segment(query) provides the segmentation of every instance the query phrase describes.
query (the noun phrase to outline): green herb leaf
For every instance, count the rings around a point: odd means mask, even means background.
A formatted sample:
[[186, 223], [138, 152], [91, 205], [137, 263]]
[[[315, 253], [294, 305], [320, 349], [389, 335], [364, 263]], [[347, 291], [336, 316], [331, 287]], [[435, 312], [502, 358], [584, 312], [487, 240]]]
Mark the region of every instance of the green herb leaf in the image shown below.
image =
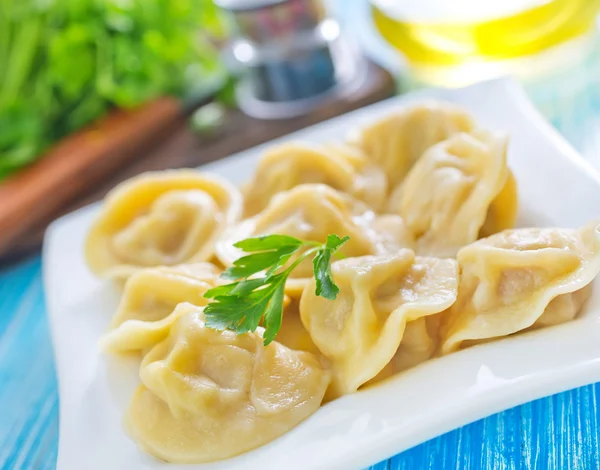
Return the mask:
[[313, 265], [316, 284], [315, 294], [330, 300], [335, 300], [339, 290], [332, 277], [330, 262], [331, 256], [345, 244], [350, 239], [347, 237], [341, 238], [334, 234], [329, 234], [324, 248], [319, 250], [313, 261]]
[[204, 297], [216, 299], [216, 298], [226, 296], [243, 296], [264, 285], [265, 283], [265, 279], [259, 278], [260, 279], [245, 280], [213, 288], [205, 292]]
[[233, 265], [224, 271], [221, 276], [223, 279], [234, 280], [248, 277], [260, 272], [274, 267], [278, 267], [284, 264], [288, 261], [292, 254], [296, 252], [301, 246], [290, 246], [279, 247], [279, 249], [271, 251], [264, 251], [242, 257], [235, 261]]
[[315, 294], [323, 297], [329, 300], [335, 300], [339, 292], [339, 288], [335, 284], [332, 278], [330, 267], [331, 250], [322, 250], [317, 254], [313, 260], [313, 264], [315, 276], [316, 284]]
[[249, 297], [224, 296], [222, 297], [217, 297], [215, 303], [208, 304], [204, 311], [207, 326], [214, 329], [223, 330], [228, 329], [240, 334], [255, 330], [259, 323], [267, 303], [263, 298], [257, 299]]
[[232, 266], [225, 270], [221, 276], [223, 279], [234, 280], [245, 278], [266, 270], [267, 270], [267, 278], [286, 264], [292, 255], [305, 245], [305, 242], [290, 236], [282, 235], [271, 235], [267, 236], [245, 239], [234, 244], [234, 246], [245, 252], [253, 254], [239, 258]]
[[[228, 295], [219, 295], [214, 298], [215, 302], [209, 303], [204, 310], [207, 326], [218, 330], [229, 329], [239, 334], [256, 330], [273, 296], [281, 282], [282, 278], [273, 277], [267, 282], [261, 279], [256, 279], [238, 282]], [[213, 294], [217, 288], [205, 293], [205, 297]]]
[[350, 240], [350, 236], [346, 236], [342, 238], [335, 234], [329, 234], [326, 241], [326, 248], [333, 251], [334, 252], [340, 249], [344, 244]]
[[269, 235], [258, 237], [245, 239], [234, 244], [235, 247], [247, 252], [257, 252], [271, 250], [276, 250], [285, 247], [295, 246], [299, 248], [305, 244], [303, 241], [293, 237], [285, 235]]
[[285, 292], [285, 283], [283, 282], [278, 285], [272, 296], [264, 313], [264, 324], [265, 328], [264, 339], [264, 344], [267, 345], [274, 339], [281, 327], [283, 314], [283, 304]]
[[[207, 326], [220, 330], [229, 329], [239, 334], [254, 331], [262, 323], [265, 328], [264, 343], [266, 345], [273, 341], [281, 327], [283, 314], [283, 305], [285, 294], [285, 283], [292, 272], [300, 263], [314, 254], [313, 265], [317, 286], [317, 295], [333, 300], [339, 291], [332, 278], [330, 264], [332, 255], [348, 241], [349, 237], [341, 238], [334, 234], [327, 236], [326, 242], [321, 244], [313, 241], [304, 241], [285, 235], [272, 235], [242, 240], [234, 245], [249, 254], [239, 259], [221, 275], [222, 278], [237, 281], [230, 284], [215, 287], [204, 294], [205, 298], [214, 299], [204, 309]], [[295, 254], [299, 255], [291, 262], [291, 257]], [[262, 273], [261, 277], [248, 278]]]

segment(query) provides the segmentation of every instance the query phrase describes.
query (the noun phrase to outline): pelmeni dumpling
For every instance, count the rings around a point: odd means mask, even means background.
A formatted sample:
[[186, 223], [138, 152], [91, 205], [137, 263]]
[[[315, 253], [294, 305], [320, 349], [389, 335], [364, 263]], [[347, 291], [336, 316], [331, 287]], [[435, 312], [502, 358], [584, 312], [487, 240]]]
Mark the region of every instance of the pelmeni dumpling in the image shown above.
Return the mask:
[[427, 101], [421, 104], [403, 108], [369, 125], [354, 131], [349, 138], [350, 142], [358, 147], [384, 169], [389, 181], [390, 189], [399, 184], [404, 178], [412, 166], [429, 147], [459, 132], [468, 132], [472, 130], [473, 123], [469, 115], [463, 110], [448, 103], [432, 101]]
[[[479, 130], [471, 134], [461, 133], [431, 147], [414, 165], [403, 182], [391, 195], [388, 210], [401, 215], [415, 238], [417, 254], [429, 256], [454, 257], [461, 247], [477, 240], [483, 227], [488, 231], [513, 227], [516, 216], [516, 186], [506, 163], [507, 136]], [[486, 223], [488, 217], [493, 219]]]
[[507, 180], [502, 189], [489, 206], [485, 221], [479, 232], [479, 237], [483, 238], [514, 227], [517, 219], [518, 209], [518, 192], [516, 180], [513, 174], [509, 169]]
[[176, 308], [181, 302], [188, 302], [202, 307], [208, 301], [203, 296], [206, 291], [220, 284], [220, 269], [209, 263], [196, 264], [167, 267], [163, 266], [143, 269], [135, 273], [127, 280], [119, 306], [111, 324], [112, 330], [101, 339], [101, 347], [108, 352], [144, 351], [166, 338], [172, 325], [187, 309]]
[[416, 320], [407, 322], [400, 345], [397, 352], [386, 366], [372, 379], [365, 384], [368, 385], [378, 382], [424, 362], [434, 356], [439, 346], [439, 319], [441, 314], [436, 314], [418, 318]]
[[[400, 248], [413, 246], [413, 242], [400, 216], [394, 215], [376, 215], [362, 202], [324, 185], [300, 185], [290, 190], [277, 194], [263, 211], [227, 231], [215, 246], [218, 259], [227, 267], [244, 254], [233, 246], [237, 241], [247, 238], [271, 234], [283, 234], [306, 240], [325, 242], [328, 234], [337, 234], [341, 236], [349, 236], [350, 240], [340, 250], [343, 255], [348, 256], [394, 253]], [[292, 296], [295, 292], [299, 293], [313, 273], [312, 263], [308, 259], [294, 270], [286, 286], [286, 292]]]
[[382, 209], [387, 195], [387, 179], [381, 168], [376, 165], [358, 149], [347, 145], [339, 144], [321, 145], [295, 142], [279, 145], [271, 148], [264, 154], [252, 179], [245, 188], [245, 212], [247, 216], [255, 215], [266, 207], [274, 195], [299, 185], [313, 183], [324, 184], [352, 195], [377, 210]]
[[[359, 387], [375, 377], [399, 354], [398, 361], [405, 366], [412, 365], [431, 356], [434, 348], [426, 344], [427, 353], [423, 354], [422, 348], [410, 342], [407, 349], [402, 347], [405, 333], [420, 336], [421, 324], [411, 325], [423, 318], [444, 311], [456, 300], [458, 269], [456, 260], [416, 257], [411, 250], [403, 249], [392, 255], [347, 258], [332, 264], [332, 276], [340, 291], [336, 299], [331, 301], [315, 295], [315, 280], [308, 284], [303, 293], [300, 304], [301, 319], [321, 353], [332, 362], [333, 379], [328, 399], [356, 391]], [[417, 355], [417, 361], [405, 355], [411, 352]]]
[[581, 308], [590, 291], [588, 287], [600, 270], [600, 234], [598, 225], [594, 224], [577, 230], [569, 229], [534, 228], [509, 230], [478, 241], [460, 250], [458, 256], [461, 272], [458, 298], [455, 304], [442, 315], [442, 353], [449, 353], [457, 350], [461, 347], [485, 340], [509, 335], [531, 327], [555, 324], [574, 318]]
[[319, 408], [331, 377], [315, 355], [302, 351], [294, 351], [276, 342], [263, 346], [262, 331], [238, 335], [230, 331], [218, 331], [205, 327], [201, 308], [183, 304], [189, 310], [174, 325], [168, 338], [153, 348], [143, 360], [140, 370], [141, 385], [135, 393], [126, 415], [126, 424], [130, 434], [143, 449], [162, 460], [177, 463], [203, 463], [228, 458], [263, 445], [288, 431], [315, 412]]
[[299, 310], [299, 298], [290, 299], [288, 296], [288, 301], [284, 308], [282, 322], [280, 329], [276, 337], [277, 342], [291, 349], [296, 350], [308, 351], [314, 354], [320, 355], [320, 351], [314, 343], [309, 333], [304, 326], [301, 320]]
[[107, 195], [100, 214], [93, 224], [87, 237], [85, 251], [87, 263], [94, 273], [104, 276], [126, 278], [141, 267], [190, 263], [210, 260], [213, 254], [215, 240], [225, 228], [239, 221], [242, 211], [242, 199], [239, 190], [228, 181], [192, 170], [172, 170], [162, 172], [146, 173], [122, 183]]

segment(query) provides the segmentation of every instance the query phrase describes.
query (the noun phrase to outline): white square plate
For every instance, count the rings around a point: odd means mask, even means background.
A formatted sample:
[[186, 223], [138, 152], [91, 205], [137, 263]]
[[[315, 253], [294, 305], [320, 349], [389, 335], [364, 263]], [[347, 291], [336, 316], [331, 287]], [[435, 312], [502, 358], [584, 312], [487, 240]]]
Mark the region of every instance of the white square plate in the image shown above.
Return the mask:
[[[331, 402], [287, 434], [261, 448], [223, 462], [194, 466], [170, 466], [140, 452], [122, 429], [122, 415], [138, 379], [136, 360], [108, 358], [100, 353], [96, 342], [105, 331], [117, 304], [117, 294], [111, 286], [96, 279], [87, 271], [82, 254], [85, 234], [99, 207], [92, 205], [56, 221], [47, 232], [44, 249], [44, 277], [59, 380], [60, 406], [60, 432], [58, 470], [98, 469], [102, 470], [199, 469], [360, 469], [442, 433], [517, 404], [600, 380], [600, 292], [596, 291], [582, 315], [574, 322], [493, 342], [430, 361], [377, 386]], [[576, 227], [600, 215], [600, 177], [537, 113], [519, 86], [510, 80], [500, 79], [457, 90], [427, 90], [382, 102], [279, 139], [329, 140], [342, 135], [350, 127], [398, 107], [428, 97], [455, 102], [470, 111], [481, 126], [510, 132], [509, 163], [519, 183], [520, 199], [519, 225]], [[240, 184], [250, 174], [260, 153], [260, 146], [205, 167]]]

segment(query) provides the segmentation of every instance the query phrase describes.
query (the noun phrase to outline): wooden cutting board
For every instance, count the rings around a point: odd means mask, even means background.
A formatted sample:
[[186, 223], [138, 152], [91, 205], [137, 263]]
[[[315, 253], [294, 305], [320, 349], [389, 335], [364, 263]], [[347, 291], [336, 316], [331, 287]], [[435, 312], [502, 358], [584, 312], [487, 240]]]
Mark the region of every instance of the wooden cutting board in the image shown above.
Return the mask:
[[[40, 248], [47, 225], [56, 218], [78, 208], [100, 199], [117, 184], [133, 176], [146, 171], [198, 166], [210, 162], [308, 126], [392, 96], [395, 92], [395, 82], [390, 74], [373, 63], [369, 63], [366, 84], [350, 97], [326, 105], [302, 117], [273, 121], [265, 121], [252, 118], [236, 110], [230, 110], [226, 117], [225, 124], [211, 135], [198, 136], [189, 129], [187, 121], [174, 100], [162, 99], [134, 113], [119, 113], [97, 126], [61, 143], [48, 156], [15, 177], [0, 184], [0, 264], [11, 263]], [[83, 153], [80, 148], [92, 145]]]

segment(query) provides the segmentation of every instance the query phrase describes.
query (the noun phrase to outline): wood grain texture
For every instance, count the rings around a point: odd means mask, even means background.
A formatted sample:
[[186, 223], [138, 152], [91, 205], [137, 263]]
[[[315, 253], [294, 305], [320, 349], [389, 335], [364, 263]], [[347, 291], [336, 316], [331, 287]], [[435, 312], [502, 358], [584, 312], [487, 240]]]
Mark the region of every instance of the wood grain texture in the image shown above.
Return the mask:
[[179, 102], [171, 98], [161, 98], [135, 110], [115, 112], [96, 124], [66, 138], [50, 150], [43, 158], [0, 183], [0, 253], [10, 250], [24, 234], [30, 233], [35, 226], [41, 224], [84, 191], [104, 180], [137, 155], [175, 126], [182, 118]]

